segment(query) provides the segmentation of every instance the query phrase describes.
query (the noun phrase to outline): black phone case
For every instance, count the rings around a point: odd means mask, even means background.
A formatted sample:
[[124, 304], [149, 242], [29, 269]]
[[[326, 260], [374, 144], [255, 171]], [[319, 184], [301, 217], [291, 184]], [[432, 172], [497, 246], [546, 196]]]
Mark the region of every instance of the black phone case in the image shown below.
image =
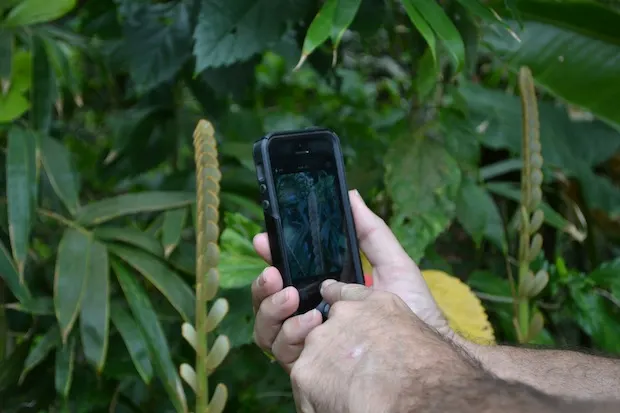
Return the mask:
[[[264, 214], [264, 218], [269, 241], [273, 264], [281, 273], [283, 280], [284, 286], [294, 286], [288, 266], [283, 254], [283, 230], [278, 209], [278, 203], [275, 191], [275, 183], [272, 171], [269, 153], [269, 144], [272, 139], [282, 137], [307, 136], [317, 134], [331, 136], [337, 168], [340, 194], [343, 201], [345, 221], [354, 269], [355, 281], [360, 284], [364, 284], [364, 281], [358, 243], [349, 199], [345, 173], [345, 167], [339, 139], [332, 130], [321, 128], [312, 128], [304, 130], [285, 131], [270, 133], [255, 142], [253, 148], [253, 155]], [[301, 314], [313, 308], [318, 297], [312, 296], [302, 297], [300, 294], [300, 305], [296, 314]], [[329, 309], [319, 308], [324, 314]], [[315, 294], [320, 294], [317, 290]]]

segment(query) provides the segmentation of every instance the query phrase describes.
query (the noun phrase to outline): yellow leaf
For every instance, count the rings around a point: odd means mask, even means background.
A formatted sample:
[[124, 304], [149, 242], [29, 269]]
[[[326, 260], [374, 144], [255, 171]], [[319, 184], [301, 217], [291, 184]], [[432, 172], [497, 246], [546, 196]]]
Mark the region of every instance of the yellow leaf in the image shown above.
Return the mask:
[[466, 284], [457, 278], [450, 275], [444, 272], [435, 270], [424, 270], [422, 274], [435, 300], [447, 319], [452, 329], [463, 337], [473, 342], [490, 345], [495, 343], [494, 333], [485, 311], [480, 301]]

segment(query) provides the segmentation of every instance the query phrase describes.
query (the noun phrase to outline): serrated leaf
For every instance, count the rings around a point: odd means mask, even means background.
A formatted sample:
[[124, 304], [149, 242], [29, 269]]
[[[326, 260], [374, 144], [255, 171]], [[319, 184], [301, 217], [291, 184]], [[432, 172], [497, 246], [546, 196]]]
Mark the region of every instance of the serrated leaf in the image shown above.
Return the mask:
[[23, 0], [17, 4], [8, 14], [3, 23], [5, 26], [12, 27], [31, 25], [37, 23], [42, 23], [51, 21], [63, 16], [75, 7], [76, 0]]
[[67, 149], [58, 141], [48, 136], [42, 136], [40, 141], [41, 155], [41, 160], [49, 180], [56, 194], [62, 201], [71, 214], [74, 216], [79, 208], [78, 185], [76, 174], [72, 167], [71, 155]]
[[90, 267], [90, 257], [93, 240], [91, 236], [72, 228], [67, 228], [59, 244], [54, 277], [54, 299], [55, 313], [61, 329], [61, 335], [65, 344], [80, 311], [82, 300], [85, 294]]
[[385, 177], [386, 187], [393, 202], [394, 215], [390, 222], [391, 227], [407, 252], [416, 261], [422, 257], [426, 247], [447, 228], [456, 212], [455, 200], [457, 196], [461, 178], [459, 166], [441, 144], [423, 136], [411, 137], [407, 136], [394, 142], [385, 155], [386, 173]]
[[187, 2], [148, 4], [137, 2], [123, 2], [120, 11], [123, 18], [123, 26], [124, 42], [121, 51], [128, 61], [131, 77], [139, 92], [144, 93], [164, 82], [171, 81], [190, 56], [192, 38], [189, 6]]
[[75, 358], [75, 351], [76, 341], [75, 336], [72, 335], [64, 345], [57, 347], [55, 365], [55, 386], [57, 393], [65, 398], [69, 395], [73, 379], [73, 374]]
[[153, 374], [153, 368], [151, 362], [148, 346], [144, 336], [142, 332], [129, 312], [128, 312], [117, 302], [112, 302], [110, 314], [112, 322], [121, 336], [126, 346], [135, 367], [142, 380], [147, 384], [151, 381]]
[[96, 225], [119, 217], [125, 215], [143, 212], [150, 212], [171, 209], [188, 205], [195, 202], [195, 194], [187, 192], [174, 192], [152, 191], [126, 194], [90, 203], [82, 207], [77, 215], [77, 219], [80, 224], [87, 225]]
[[35, 137], [31, 132], [15, 126], [9, 130], [6, 164], [8, 213], [9, 231], [13, 255], [21, 279], [23, 279], [23, 272], [29, 246], [29, 239], [33, 216], [33, 208], [36, 203], [36, 148]]
[[131, 227], [98, 227], [93, 232], [95, 237], [104, 241], [117, 241], [137, 247], [156, 256], [163, 257], [164, 253], [161, 243], [152, 235], [147, 232]]
[[118, 245], [114, 246], [109, 246], [109, 250], [139, 272], [146, 278], [167, 298], [170, 303], [179, 313], [185, 322], [193, 322], [195, 311], [195, 298], [192, 290], [181, 278], [164, 263], [158, 259], [140, 250], [123, 246]]
[[[196, 73], [201, 73], [204, 69], [230, 65], [240, 61], [244, 61], [262, 51], [271, 44], [279, 40], [284, 28], [283, 24], [288, 15], [289, 5], [287, 1], [281, 0], [237, 0], [233, 2], [226, 0], [202, 0], [198, 24], [194, 33], [195, 43], [193, 53], [196, 58]], [[270, 16], [269, 20], [263, 17]]]
[[4, 281], [15, 297], [21, 302], [27, 302], [30, 298], [30, 294], [25, 284], [20, 279], [19, 273], [13, 262], [11, 255], [5, 247], [1, 239], [0, 242], [0, 276]]
[[139, 327], [146, 339], [154, 364], [155, 369], [176, 410], [184, 413], [188, 411], [185, 395], [181, 381], [171, 357], [168, 342], [154, 310], [146, 293], [133, 276], [121, 265], [113, 263], [113, 267], [125, 296]]
[[42, 337], [34, 342], [25, 361], [23, 370], [20, 377], [20, 382], [22, 382], [29, 372], [32, 370], [42, 362], [54, 348], [61, 344], [60, 333], [57, 326], [51, 326], [48, 330]]
[[164, 220], [162, 228], [162, 243], [164, 247], [165, 256], [169, 257], [181, 240], [181, 234], [186, 224], [187, 212], [187, 208], [180, 208], [172, 210], [164, 212]]
[[[520, 40], [520, 42], [500, 32], [489, 31], [483, 39], [509, 66], [512, 71], [517, 72], [521, 66], [527, 66], [532, 70], [536, 83], [563, 100], [591, 112], [620, 131], [620, 112], [617, 108], [617, 101], [620, 94], [620, 85], [616, 80], [620, 75], [620, 70], [615, 60], [620, 53], [620, 14], [598, 2], [551, 2], [550, 1], [520, 1], [518, 7], [523, 19], [523, 27], [519, 28], [516, 22], [510, 23]], [[592, 91], [605, 91], [605, 93], [592, 93]]]
[[32, 106], [30, 114], [31, 126], [36, 130], [43, 133], [47, 133], [51, 125], [53, 112], [54, 102], [56, 98], [57, 88], [55, 75], [51, 67], [44, 40], [40, 36], [36, 35], [32, 37], [32, 78], [31, 99]]
[[459, 195], [456, 205], [456, 215], [459, 222], [479, 247], [483, 237], [488, 239], [501, 251], [505, 252], [507, 248], [507, 243], [504, 225], [499, 209], [486, 189], [470, 181], [466, 181], [460, 188]]
[[89, 273], [87, 277], [84, 295], [81, 306], [80, 315], [80, 327], [81, 341], [86, 359], [95, 366], [98, 372], [102, 371], [105, 363], [108, 346], [109, 316], [109, 306], [110, 294], [108, 253], [106, 246], [94, 240], [91, 245], [89, 264]]

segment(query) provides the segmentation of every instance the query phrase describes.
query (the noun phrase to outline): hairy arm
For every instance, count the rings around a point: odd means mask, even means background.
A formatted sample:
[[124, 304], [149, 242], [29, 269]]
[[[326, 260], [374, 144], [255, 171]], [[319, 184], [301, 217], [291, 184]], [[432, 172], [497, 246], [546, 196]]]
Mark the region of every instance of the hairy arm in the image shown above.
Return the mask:
[[572, 351], [522, 348], [506, 346], [480, 346], [464, 340], [457, 339], [456, 343], [460, 345], [481, 364], [483, 368], [502, 380], [520, 382], [548, 394], [585, 400], [620, 400], [620, 360], [595, 356]]

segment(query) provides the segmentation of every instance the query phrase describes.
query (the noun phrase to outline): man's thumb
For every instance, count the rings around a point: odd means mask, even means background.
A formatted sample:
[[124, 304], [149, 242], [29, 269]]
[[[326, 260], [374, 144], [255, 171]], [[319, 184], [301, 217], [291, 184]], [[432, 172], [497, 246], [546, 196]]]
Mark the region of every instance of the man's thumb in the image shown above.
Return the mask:
[[360, 301], [366, 299], [373, 290], [360, 284], [351, 284], [339, 282], [332, 280], [325, 280], [321, 286], [321, 293], [324, 299], [328, 304], [332, 305], [337, 301]]

